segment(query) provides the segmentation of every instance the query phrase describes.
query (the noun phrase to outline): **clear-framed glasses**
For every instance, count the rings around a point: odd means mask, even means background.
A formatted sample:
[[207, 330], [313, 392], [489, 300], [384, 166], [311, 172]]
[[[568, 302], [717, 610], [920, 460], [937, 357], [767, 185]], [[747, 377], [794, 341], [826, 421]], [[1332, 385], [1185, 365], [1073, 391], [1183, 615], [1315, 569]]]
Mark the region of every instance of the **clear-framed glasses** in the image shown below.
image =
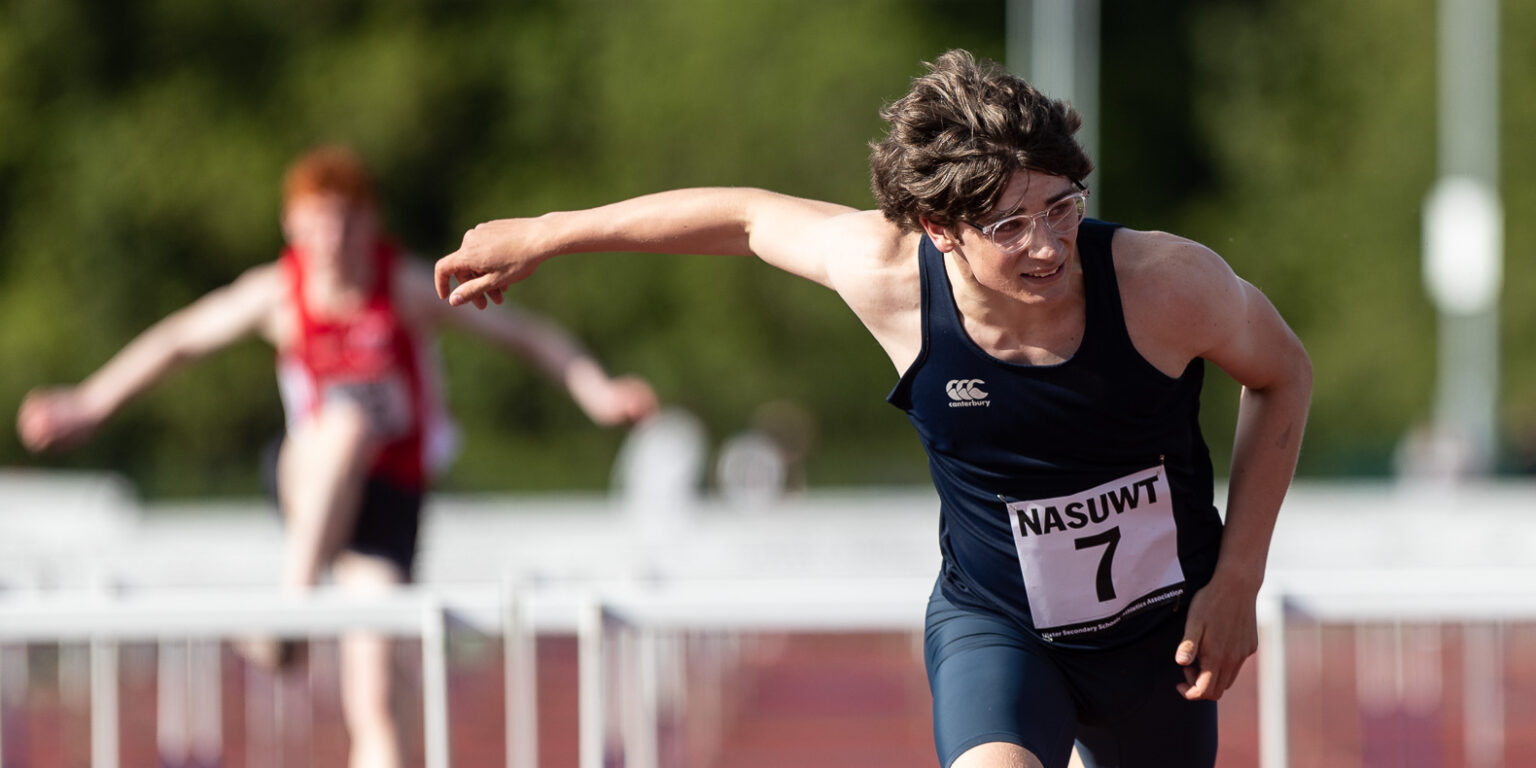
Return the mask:
[[1062, 236], [1071, 233], [1085, 216], [1088, 193], [1086, 188], [1079, 187], [1079, 191], [1055, 202], [1044, 210], [1036, 213], [1011, 216], [985, 226], [976, 227], [1003, 253], [1013, 253], [1030, 246], [1038, 221], [1043, 221], [1052, 233]]

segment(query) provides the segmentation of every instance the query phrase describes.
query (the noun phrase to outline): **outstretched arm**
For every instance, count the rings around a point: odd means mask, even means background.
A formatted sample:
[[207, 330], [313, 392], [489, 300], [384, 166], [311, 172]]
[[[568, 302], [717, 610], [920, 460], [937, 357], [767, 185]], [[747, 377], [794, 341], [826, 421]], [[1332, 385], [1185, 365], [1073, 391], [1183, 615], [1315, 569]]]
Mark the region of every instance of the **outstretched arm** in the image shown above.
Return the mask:
[[234, 282], [169, 315], [136, 337], [99, 369], [76, 386], [37, 389], [27, 394], [20, 407], [17, 422], [18, 435], [25, 446], [34, 452], [75, 447], [89, 440], [97, 428], [123, 405], [183, 365], [231, 343], [257, 329], [275, 305], [278, 295], [278, 275], [273, 265], [254, 268]]
[[447, 306], [433, 291], [431, 274], [422, 268], [420, 274], [399, 282], [400, 289], [409, 294], [401, 297], [416, 312], [429, 316], [434, 323], [456, 327], [527, 359], [545, 375], [562, 386], [593, 422], [606, 426], [635, 423], [654, 413], [658, 406], [658, 399], [648, 382], [635, 376], [611, 377], [583, 345], [562, 327], [546, 318], [510, 304], [484, 313]]
[[776, 267], [825, 285], [830, 284], [823, 254], [806, 246], [806, 234], [829, 219], [853, 210], [844, 206], [747, 188], [697, 188], [658, 193], [581, 211], [551, 213], [532, 219], [502, 219], [481, 224], [466, 234], [460, 248], [437, 262], [436, 283], [439, 296], [455, 306], [471, 302], [482, 309], [488, 300], [500, 303], [504, 288], [529, 276], [546, 259], [568, 253], [626, 251], [728, 255], [756, 255]]

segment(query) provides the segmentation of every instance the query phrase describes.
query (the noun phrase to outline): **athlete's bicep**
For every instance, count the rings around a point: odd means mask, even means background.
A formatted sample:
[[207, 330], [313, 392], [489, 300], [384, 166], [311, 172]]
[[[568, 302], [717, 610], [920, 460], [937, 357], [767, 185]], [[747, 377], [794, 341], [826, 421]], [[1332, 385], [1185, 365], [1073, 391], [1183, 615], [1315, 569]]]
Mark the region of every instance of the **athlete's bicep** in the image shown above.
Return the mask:
[[207, 294], [193, 303], [167, 317], [154, 331], [159, 342], [179, 355], [200, 356], [233, 343], [258, 331], [270, 316], [279, 296], [279, 276], [275, 267], [269, 265], [249, 270], [234, 282]]
[[833, 252], [826, 242], [837, 218], [855, 212], [853, 208], [826, 202], [766, 192], [751, 198], [746, 213], [748, 244], [750, 250], [765, 262], [787, 272], [813, 281], [827, 287], [832, 287], [827, 264], [828, 254]]
[[1232, 283], [1224, 289], [1223, 305], [1216, 308], [1222, 318], [1218, 333], [1213, 335], [1213, 344], [1200, 355], [1219, 367], [1240, 384], [1251, 389], [1265, 389], [1285, 377], [1296, 361], [1306, 357], [1300, 341], [1265, 295], [1250, 283], [1232, 274]]

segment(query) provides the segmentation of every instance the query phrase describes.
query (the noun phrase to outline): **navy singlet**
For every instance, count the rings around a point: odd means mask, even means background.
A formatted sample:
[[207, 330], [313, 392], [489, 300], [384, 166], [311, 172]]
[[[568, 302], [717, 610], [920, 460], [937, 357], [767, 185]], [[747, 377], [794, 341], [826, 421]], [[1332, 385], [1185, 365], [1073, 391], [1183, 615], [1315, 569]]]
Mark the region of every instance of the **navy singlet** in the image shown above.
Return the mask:
[[1004, 616], [1035, 636], [1068, 648], [1109, 648], [1132, 642], [1178, 610], [1212, 576], [1222, 525], [1213, 503], [1212, 468], [1197, 420], [1204, 362], [1196, 358], [1177, 379], [1163, 374], [1137, 353], [1126, 331], [1110, 243], [1118, 226], [1087, 218], [1076, 236], [1086, 299], [1084, 335], [1075, 354], [1060, 364], [1035, 366], [998, 360], [981, 349], [965, 332], [944, 265], [943, 256], [925, 236], [920, 247], [922, 351], [886, 399], [907, 413], [924, 445], [940, 503], [941, 590], [956, 607]]

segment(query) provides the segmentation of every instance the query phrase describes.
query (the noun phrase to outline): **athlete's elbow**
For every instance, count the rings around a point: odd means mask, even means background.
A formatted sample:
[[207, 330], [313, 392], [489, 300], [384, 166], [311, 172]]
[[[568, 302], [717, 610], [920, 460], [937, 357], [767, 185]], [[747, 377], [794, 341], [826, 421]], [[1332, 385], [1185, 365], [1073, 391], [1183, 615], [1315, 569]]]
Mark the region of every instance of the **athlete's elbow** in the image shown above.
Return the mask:
[[1296, 397], [1305, 404], [1310, 402], [1313, 383], [1313, 369], [1311, 360], [1303, 345], [1297, 340], [1288, 356], [1287, 365], [1288, 372], [1289, 388], [1293, 389]]
[[1309, 401], [1313, 382], [1313, 370], [1310, 358], [1301, 342], [1292, 334], [1285, 344], [1278, 345], [1271, 354], [1270, 375], [1262, 382], [1249, 385], [1247, 388], [1258, 393], [1270, 394], [1281, 393], [1304, 402]]

